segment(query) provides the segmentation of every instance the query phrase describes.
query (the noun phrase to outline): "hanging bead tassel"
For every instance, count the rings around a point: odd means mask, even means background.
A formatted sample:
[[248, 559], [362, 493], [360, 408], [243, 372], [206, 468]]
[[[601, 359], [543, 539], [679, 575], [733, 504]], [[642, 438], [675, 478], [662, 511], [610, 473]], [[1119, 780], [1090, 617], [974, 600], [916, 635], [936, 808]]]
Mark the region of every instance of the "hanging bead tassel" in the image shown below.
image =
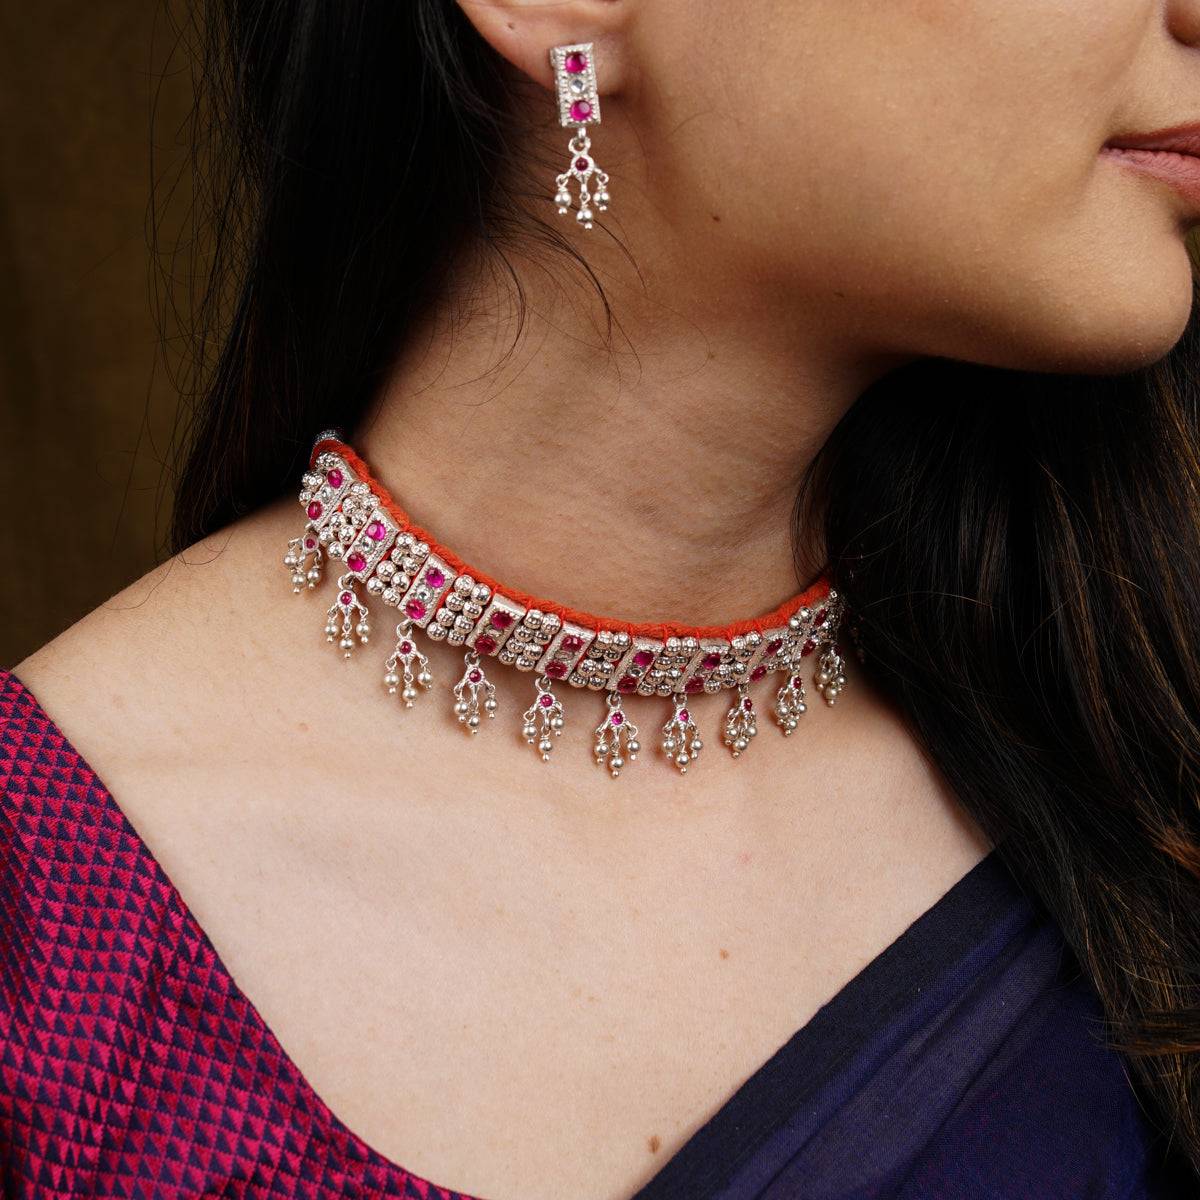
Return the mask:
[[[571, 159], [568, 169], [555, 178], [557, 189], [554, 200], [559, 213], [565, 215], [570, 209], [572, 198], [569, 189], [572, 179], [578, 182], [579, 198], [576, 219], [586, 230], [593, 227], [594, 214], [591, 205], [594, 198], [597, 211], [606, 211], [611, 197], [608, 191], [609, 176], [597, 166], [591, 154], [591, 141], [584, 126], [580, 126], [577, 133], [570, 141], [568, 147]], [[593, 181], [596, 186], [594, 197], [589, 188]]]
[[471, 734], [477, 734], [480, 724], [480, 700], [483, 696], [482, 706], [488, 717], [494, 719], [498, 705], [495, 696], [495, 685], [485, 677], [478, 653], [472, 650], [464, 654], [465, 670], [463, 676], [452, 688], [455, 699], [454, 710], [460, 723], [464, 725]]
[[[311, 529], [307, 529], [303, 535], [289, 540], [286, 554], [283, 558], [283, 564], [290, 570], [294, 593], [299, 594], [307, 583], [308, 588], [313, 588], [319, 583], [322, 574], [321, 567], [323, 555], [318, 539]], [[310, 555], [312, 559], [311, 567], [307, 565]]]
[[666, 757], [674, 763], [681, 773], [685, 773], [689, 762], [694, 761], [701, 751], [703, 744], [689, 710], [686, 706], [686, 698], [683, 693], [677, 692], [673, 696], [673, 712], [671, 717], [662, 727], [662, 748]]
[[[395, 695], [398, 687], [403, 684], [402, 697], [405, 707], [412, 707], [418, 692], [414, 682], [427, 689], [432, 685], [433, 680], [428, 668], [428, 659], [418, 648], [411, 633], [411, 622], [405, 619], [396, 626], [397, 643], [393, 651], [386, 660], [384, 681], [389, 694]], [[414, 674], [414, 662], [418, 668]]]
[[548, 761], [553, 744], [549, 735], [560, 736], [564, 725], [564, 710], [561, 702], [552, 692], [552, 681], [546, 676], [540, 675], [536, 678], [537, 697], [523, 715], [523, 734], [530, 745], [536, 743], [543, 761]]
[[631, 762], [636, 760], [640, 747], [637, 737], [638, 729], [628, 718], [623, 710], [621, 696], [615, 692], [607, 692], [608, 712], [595, 730], [596, 741], [594, 751], [597, 764], [609, 767], [612, 777], [616, 778], [627, 759]]
[[353, 589], [353, 578], [347, 574], [338, 579], [338, 596], [328, 610], [325, 631], [328, 643], [333, 643], [340, 636], [339, 644], [345, 659], [350, 657], [355, 645], [354, 634], [363, 646], [368, 642], [370, 630], [366, 605], [358, 598]]
[[807, 711], [806, 696], [802, 678], [797, 664], [793, 662], [786, 680], [777, 690], [774, 706], [774, 714], [777, 722], [785, 736], [790, 735], [798, 725], [800, 717]]
[[751, 739], [757, 734], [756, 717], [752, 700], [748, 694], [748, 686], [742, 682], [737, 689], [737, 695], [726, 715], [724, 726], [724, 743], [731, 748], [732, 757], [738, 757], [748, 746]]
[[828, 705], [832, 706], [846, 683], [844, 658], [840, 655], [838, 643], [831, 643], [820, 656], [814, 680], [819, 691], [821, 691]]

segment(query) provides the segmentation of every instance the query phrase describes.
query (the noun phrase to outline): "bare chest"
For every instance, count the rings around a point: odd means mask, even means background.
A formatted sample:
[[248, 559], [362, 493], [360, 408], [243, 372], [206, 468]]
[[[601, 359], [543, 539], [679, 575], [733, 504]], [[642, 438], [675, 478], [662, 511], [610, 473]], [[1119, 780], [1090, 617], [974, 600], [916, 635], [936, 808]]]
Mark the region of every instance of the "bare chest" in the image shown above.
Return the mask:
[[[241, 987], [310, 1085], [338, 1118], [381, 1154], [439, 1185], [493, 1200], [536, 1200], [565, 1195], [628, 1200], [797, 1028], [978, 860], [985, 848], [932, 802], [903, 829], [881, 825], [834, 844], [825, 830], [743, 820], [730, 811], [682, 822], [530, 820], [523, 808], [407, 791], [390, 799], [376, 787], [331, 801], [320, 791], [289, 792], [240, 768], [223, 778], [182, 776], [171, 784], [172, 804], [140, 803], [133, 779], [125, 807]], [[896, 838], [908, 836], [904, 864], [895, 868]]]

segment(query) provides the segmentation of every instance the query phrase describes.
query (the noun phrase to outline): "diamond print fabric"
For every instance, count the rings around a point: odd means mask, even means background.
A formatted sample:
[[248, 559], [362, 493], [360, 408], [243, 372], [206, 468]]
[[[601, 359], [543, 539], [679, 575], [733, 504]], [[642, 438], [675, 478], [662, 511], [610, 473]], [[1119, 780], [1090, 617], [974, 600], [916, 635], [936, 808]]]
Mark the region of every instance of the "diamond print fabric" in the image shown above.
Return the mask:
[[4, 1197], [255, 1198], [401, 1197], [419, 1200], [474, 1200], [434, 1185], [380, 1156], [342, 1124], [301, 1075], [223, 965], [176, 890], [104, 786], [16, 677], [0, 670], [0, 1183]]

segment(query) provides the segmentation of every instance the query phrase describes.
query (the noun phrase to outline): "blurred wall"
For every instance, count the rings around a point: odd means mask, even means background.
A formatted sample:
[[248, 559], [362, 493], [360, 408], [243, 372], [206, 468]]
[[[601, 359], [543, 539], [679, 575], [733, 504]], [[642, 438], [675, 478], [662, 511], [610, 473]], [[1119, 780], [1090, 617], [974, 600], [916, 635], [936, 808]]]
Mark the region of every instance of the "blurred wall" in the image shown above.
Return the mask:
[[19, 479], [37, 480], [20, 491], [37, 502], [8, 510], [0, 524], [0, 667], [11, 665], [152, 566], [169, 510], [163, 456], [174, 414], [174, 397], [159, 360], [146, 229], [151, 177], [151, 102], [157, 97], [156, 131], [170, 144], [155, 146], [155, 175], [176, 175], [186, 155], [172, 134], [182, 126], [189, 102], [189, 75], [180, 62], [167, 63], [172, 35], [161, 0], [0, 0], [0, 427], [9, 495]]

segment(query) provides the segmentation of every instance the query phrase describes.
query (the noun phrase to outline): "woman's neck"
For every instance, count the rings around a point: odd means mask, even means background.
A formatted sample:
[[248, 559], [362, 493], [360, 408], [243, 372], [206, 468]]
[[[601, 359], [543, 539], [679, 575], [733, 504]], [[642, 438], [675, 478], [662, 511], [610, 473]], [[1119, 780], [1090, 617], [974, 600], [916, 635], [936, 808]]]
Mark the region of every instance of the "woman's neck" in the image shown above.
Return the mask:
[[[793, 506], [802, 470], [864, 387], [896, 362], [834, 347], [833, 335], [802, 312], [785, 323], [764, 296], [736, 298], [710, 283], [657, 277], [655, 285], [623, 286], [629, 271], [616, 266], [602, 279], [615, 316], [611, 339], [604, 329], [602, 309], [578, 265], [564, 257], [545, 268], [519, 267], [526, 308], [519, 314], [512, 279], [497, 272], [451, 315], [443, 310], [412, 343], [352, 440], [411, 515], [457, 553], [515, 586], [577, 608], [631, 621], [675, 620], [717, 624], [767, 611], [800, 588], [793, 556]], [[811, 574], [825, 561], [817, 530], [800, 530], [800, 546]]]

